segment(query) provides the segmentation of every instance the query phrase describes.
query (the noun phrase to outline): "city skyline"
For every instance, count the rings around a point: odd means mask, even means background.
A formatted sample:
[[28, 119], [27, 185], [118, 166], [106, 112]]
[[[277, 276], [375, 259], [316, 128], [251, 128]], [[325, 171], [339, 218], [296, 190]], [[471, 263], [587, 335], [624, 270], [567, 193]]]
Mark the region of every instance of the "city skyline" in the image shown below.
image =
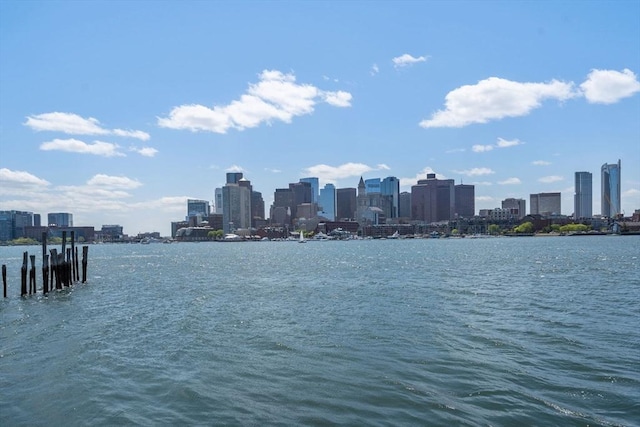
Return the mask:
[[494, 3], [490, 2], [368, 2], [276, 3], [188, 2], [140, 3], [3, 1], [0, 5], [0, 52], [4, 66], [0, 78], [0, 209], [39, 212], [72, 212], [75, 225], [121, 224], [128, 235], [155, 230], [168, 236], [171, 222], [183, 219], [188, 199], [214, 201], [214, 189], [224, 187], [226, 172], [241, 172], [263, 196], [267, 215], [275, 190], [304, 178], [318, 177], [320, 189], [330, 182], [337, 188], [356, 188], [360, 179], [397, 177], [404, 192], [429, 173], [475, 187], [475, 210], [496, 208], [507, 198], [528, 199], [531, 194], [561, 192], [562, 215], [573, 214], [576, 171], [593, 174], [592, 214], [601, 214], [600, 167], [622, 160], [621, 209], [627, 216], [640, 207], [640, 33], [639, 2], [554, 3], [552, 8], [535, 2]]

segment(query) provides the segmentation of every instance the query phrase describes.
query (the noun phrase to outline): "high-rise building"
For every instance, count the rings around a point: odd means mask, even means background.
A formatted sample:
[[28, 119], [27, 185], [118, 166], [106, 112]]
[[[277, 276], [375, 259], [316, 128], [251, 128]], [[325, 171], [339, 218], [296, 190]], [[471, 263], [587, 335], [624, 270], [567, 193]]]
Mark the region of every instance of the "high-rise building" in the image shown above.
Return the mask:
[[406, 191], [399, 194], [399, 217], [406, 218], [410, 218], [411, 214], [411, 193]]
[[26, 236], [26, 227], [30, 227], [33, 226], [33, 213], [31, 212], [10, 210], [12, 211], [0, 211], [0, 241], [7, 241]]
[[216, 188], [214, 192], [214, 202], [215, 206], [214, 206], [216, 215], [217, 214], [223, 214], [223, 205], [222, 188]]
[[460, 218], [472, 218], [475, 214], [475, 186], [468, 184], [460, 184], [454, 186], [455, 198], [455, 215]]
[[508, 199], [503, 200], [501, 204], [501, 208], [508, 211], [510, 214], [519, 219], [523, 219], [526, 214], [526, 200], [524, 199], [506, 198]]
[[67, 227], [73, 227], [73, 214], [69, 213], [49, 213], [47, 219], [48, 217], [48, 226]]
[[603, 164], [601, 170], [601, 215], [606, 217], [613, 218], [621, 213], [621, 162], [619, 159], [617, 164]]
[[323, 189], [320, 189], [319, 202], [319, 215], [331, 221], [335, 221], [336, 213], [336, 190], [334, 185], [328, 182]]
[[530, 213], [533, 215], [540, 215], [544, 216], [561, 215], [561, 192], [553, 192], [551, 193], [544, 193], [530, 194]]
[[588, 172], [575, 172], [575, 182], [574, 205], [574, 219], [585, 218], [592, 218], [592, 173]]
[[300, 182], [305, 182], [310, 184], [311, 188], [311, 203], [318, 203], [319, 193], [319, 179], [316, 177], [309, 177], [307, 178], [302, 178], [301, 177]]
[[399, 192], [400, 184], [399, 179], [392, 176], [390, 176], [385, 178], [381, 181], [380, 188], [381, 195], [389, 201], [384, 205], [388, 207], [385, 215], [389, 218], [398, 218], [400, 215], [400, 190]]
[[336, 190], [336, 220], [340, 221], [343, 220], [350, 220], [355, 217], [356, 207], [357, 207], [356, 190], [355, 188], [341, 188]]
[[242, 179], [242, 173], [227, 173], [227, 184], [222, 188], [223, 208], [223, 233], [230, 233], [238, 229], [245, 229], [251, 227], [251, 191], [252, 193], [250, 181]]
[[208, 201], [204, 200], [192, 199], [187, 199], [187, 213], [186, 220], [189, 221], [189, 218], [198, 216], [202, 218], [209, 216], [210, 212], [210, 206]]
[[411, 187], [411, 218], [414, 220], [423, 221], [427, 223], [450, 220], [454, 218], [455, 208], [455, 189], [454, 180], [450, 179], [441, 180], [436, 178], [436, 173], [429, 173], [426, 180], [419, 180], [417, 184]]
[[256, 222], [264, 220], [265, 208], [264, 201], [261, 192], [253, 191], [251, 193], [251, 199], [252, 221], [252, 227], [256, 227]]

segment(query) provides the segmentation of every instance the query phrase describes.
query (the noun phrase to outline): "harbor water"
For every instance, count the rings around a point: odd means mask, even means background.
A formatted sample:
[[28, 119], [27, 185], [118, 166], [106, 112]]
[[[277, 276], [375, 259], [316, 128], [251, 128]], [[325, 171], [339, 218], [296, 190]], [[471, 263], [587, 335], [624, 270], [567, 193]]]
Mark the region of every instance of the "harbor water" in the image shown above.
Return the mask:
[[43, 296], [38, 269], [38, 295], [20, 298], [20, 271], [23, 250], [37, 255], [36, 267], [41, 264], [39, 247], [0, 247], [0, 263], [8, 265], [9, 297], [0, 300], [0, 422], [1, 426], [226, 425], [522, 426], [527, 425], [584, 426], [640, 426], [640, 236], [591, 236], [577, 237], [470, 238], [293, 242], [271, 242], [90, 245], [87, 282]]

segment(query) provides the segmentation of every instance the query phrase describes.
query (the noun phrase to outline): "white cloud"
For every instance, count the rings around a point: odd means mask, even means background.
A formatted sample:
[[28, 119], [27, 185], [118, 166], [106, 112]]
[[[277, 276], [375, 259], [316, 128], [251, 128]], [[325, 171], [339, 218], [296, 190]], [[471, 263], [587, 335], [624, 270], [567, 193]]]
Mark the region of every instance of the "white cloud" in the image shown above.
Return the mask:
[[51, 186], [49, 182], [30, 173], [25, 171], [16, 171], [5, 168], [0, 168], [0, 195], [22, 195], [26, 191], [31, 191], [40, 189], [44, 190]]
[[87, 185], [92, 186], [96, 186], [118, 188], [132, 189], [140, 187], [143, 184], [138, 181], [127, 177], [121, 176], [113, 176], [102, 174], [95, 174], [91, 179], [87, 181]]
[[499, 148], [504, 148], [511, 147], [524, 144], [524, 143], [517, 139], [510, 140], [506, 140], [502, 138], [498, 138], [498, 140], [496, 146]]
[[135, 138], [144, 141], [146, 141], [150, 139], [150, 135], [148, 133], [138, 130], [132, 130], [114, 129], [112, 132], [113, 134], [118, 136], [125, 137]]
[[551, 183], [560, 181], [564, 180], [564, 177], [560, 176], [547, 176], [545, 177], [539, 178], [538, 181], [544, 183]]
[[483, 181], [479, 182], [472, 182], [473, 185], [478, 186], [489, 186], [494, 185], [490, 182], [486, 181]]
[[86, 119], [76, 114], [60, 112], [47, 113], [29, 116], [24, 124], [36, 131], [53, 131], [62, 132], [67, 134], [90, 135], [100, 135], [109, 134], [108, 130], [101, 127], [100, 123], [97, 119], [90, 117]]
[[96, 141], [90, 144], [74, 139], [54, 139], [54, 140], [42, 143], [39, 148], [44, 151], [59, 151], [72, 152], [84, 154], [90, 154], [108, 157], [119, 156], [124, 156], [126, 155], [118, 151], [119, 146], [108, 142]]
[[241, 95], [239, 100], [235, 100], [225, 106], [215, 106], [211, 108], [201, 105], [184, 105], [172, 108], [168, 117], [158, 119], [158, 126], [175, 129], [187, 129], [193, 131], [206, 131], [224, 134], [230, 129], [242, 130], [255, 127], [263, 123], [270, 124], [275, 120], [290, 123], [293, 117], [311, 114], [316, 104], [321, 101], [337, 107], [349, 107], [352, 97], [350, 93], [342, 91], [323, 91], [310, 84], [297, 84], [294, 74], [285, 74], [276, 70], [264, 70], [259, 76], [259, 83], [250, 84], [246, 94]]
[[245, 169], [240, 166], [234, 164], [226, 169], [224, 170], [227, 172], [246, 172]]
[[489, 168], [483, 167], [481, 168], [474, 168], [467, 170], [459, 170], [453, 171], [456, 173], [468, 176], [481, 176], [485, 175], [494, 174], [495, 172]]
[[476, 123], [483, 123], [508, 117], [515, 117], [527, 115], [534, 109], [538, 108], [544, 100], [551, 99], [562, 101], [569, 99], [578, 95], [573, 88], [573, 83], [567, 83], [555, 80], [548, 83], [520, 83], [496, 77], [491, 77], [472, 85], [467, 85], [454, 89], [445, 96], [445, 109], [433, 113], [431, 119], [426, 119], [420, 122], [420, 126], [425, 128], [440, 127], [461, 127]]
[[371, 68], [370, 72], [371, 76], [374, 76], [378, 74], [379, 72], [379, 67], [374, 63]]
[[150, 147], [143, 147], [141, 148], [133, 147], [129, 150], [136, 152], [141, 155], [147, 157], [154, 157], [158, 152], [158, 150], [154, 148]]
[[352, 96], [350, 93], [342, 91], [337, 91], [333, 92], [323, 92], [322, 97], [326, 103], [333, 106], [340, 107], [347, 107], [351, 106], [351, 102]]
[[150, 135], [145, 132], [137, 130], [130, 130], [116, 129], [110, 130], [102, 127], [99, 121], [93, 117], [85, 118], [73, 113], [57, 112], [53, 112], [29, 116], [24, 124], [25, 125], [36, 131], [51, 131], [74, 135], [107, 135], [112, 134], [117, 136], [135, 138], [145, 141], [150, 139]]
[[280, 173], [283, 171], [279, 169], [265, 168], [264, 170], [268, 172], [275, 173]]
[[[436, 172], [430, 167], [428, 166], [419, 171], [414, 177], [404, 177], [399, 179], [401, 187], [409, 187], [417, 184], [418, 180], [423, 180], [427, 178], [427, 174], [431, 174]], [[436, 174], [436, 179], [447, 179], [447, 177], [441, 174]]]
[[515, 177], [512, 177], [502, 181], [497, 182], [499, 183], [497, 184], [504, 185], [512, 185], [521, 184], [521, 180], [519, 178]]
[[625, 69], [621, 72], [613, 70], [600, 70], [594, 69], [589, 74], [586, 81], [580, 85], [585, 97], [589, 103], [595, 103], [610, 104], [615, 103], [624, 98], [629, 97], [640, 91], [640, 83], [637, 79], [637, 77], [630, 69]]
[[455, 148], [453, 149], [452, 149], [445, 151], [445, 153], [450, 154], [455, 153], [464, 152], [467, 150], [464, 148]]
[[493, 150], [494, 147], [491, 145], [473, 145], [472, 147], [472, 151], [475, 152], [485, 152]]
[[378, 165], [374, 167], [360, 163], [347, 163], [337, 166], [332, 166], [324, 164], [315, 165], [304, 169], [303, 173], [307, 176], [313, 176], [318, 177], [321, 182], [325, 183], [329, 182], [334, 183], [338, 180], [350, 177], [358, 177], [370, 171], [383, 170], [387, 170], [390, 168], [383, 164]]
[[428, 58], [427, 56], [423, 56], [415, 57], [409, 54], [404, 54], [393, 58], [392, 61], [394, 63], [394, 67], [397, 68], [409, 66], [421, 62], [425, 62]]
[[476, 201], [485, 202], [489, 202], [494, 200], [494, 198], [490, 196], [478, 196], [474, 198]]
[[535, 160], [537, 161], [532, 161], [531, 164], [537, 166], [544, 166], [551, 165], [551, 162], [546, 161], [542, 160]]

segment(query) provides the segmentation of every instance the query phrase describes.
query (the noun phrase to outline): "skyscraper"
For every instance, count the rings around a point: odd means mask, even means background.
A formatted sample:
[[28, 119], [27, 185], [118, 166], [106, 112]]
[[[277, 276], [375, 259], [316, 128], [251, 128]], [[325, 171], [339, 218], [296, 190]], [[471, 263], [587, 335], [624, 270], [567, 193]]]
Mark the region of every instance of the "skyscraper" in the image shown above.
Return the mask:
[[49, 226], [66, 227], [73, 227], [73, 214], [69, 213], [49, 213], [47, 219]]
[[187, 215], [186, 219], [189, 220], [190, 217], [199, 216], [203, 218], [209, 216], [210, 212], [210, 206], [208, 201], [205, 200], [189, 199], [187, 201]]
[[601, 215], [612, 218], [617, 216], [621, 211], [621, 162], [619, 159], [617, 164], [603, 164], [601, 170]]
[[454, 186], [455, 194], [455, 213], [458, 217], [467, 218], [472, 218], [475, 214], [475, 186], [468, 184], [460, 184]]
[[381, 181], [380, 190], [382, 196], [388, 199], [388, 203], [386, 204], [388, 211], [384, 214], [389, 218], [395, 218], [399, 217], [400, 191], [399, 192], [400, 184], [400, 180], [396, 177], [390, 176], [385, 178]]
[[341, 188], [336, 190], [336, 218], [338, 221], [348, 219], [353, 219], [355, 216], [357, 202], [356, 195], [356, 188]]
[[411, 218], [415, 220], [423, 221], [427, 223], [450, 220], [454, 218], [455, 206], [455, 187], [453, 179], [437, 179], [435, 173], [429, 173], [426, 180], [419, 180], [417, 184], [411, 187]]
[[503, 210], [508, 210], [510, 214], [520, 219], [524, 218], [526, 214], [526, 201], [523, 199], [508, 198], [502, 201], [501, 206]]
[[561, 215], [561, 192], [555, 192], [553, 193], [544, 193], [530, 194], [530, 214], [538, 214], [544, 216]]
[[307, 178], [302, 178], [301, 177], [300, 182], [306, 182], [310, 184], [311, 188], [311, 203], [318, 203], [319, 191], [319, 179], [316, 177], [309, 177]]
[[223, 208], [223, 229], [224, 233], [230, 233], [237, 229], [244, 228], [249, 228], [251, 225], [251, 186], [250, 182], [242, 179], [242, 173], [227, 173], [227, 184], [222, 188]]
[[592, 218], [592, 173], [588, 172], [575, 172], [575, 182], [574, 205], [574, 219], [585, 218]]
[[319, 204], [319, 215], [326, 218], [330, 221], [335, 221], [336, 211], [336, 190], [334, 185], [328, 182], [323, 189], [320, 189]]

